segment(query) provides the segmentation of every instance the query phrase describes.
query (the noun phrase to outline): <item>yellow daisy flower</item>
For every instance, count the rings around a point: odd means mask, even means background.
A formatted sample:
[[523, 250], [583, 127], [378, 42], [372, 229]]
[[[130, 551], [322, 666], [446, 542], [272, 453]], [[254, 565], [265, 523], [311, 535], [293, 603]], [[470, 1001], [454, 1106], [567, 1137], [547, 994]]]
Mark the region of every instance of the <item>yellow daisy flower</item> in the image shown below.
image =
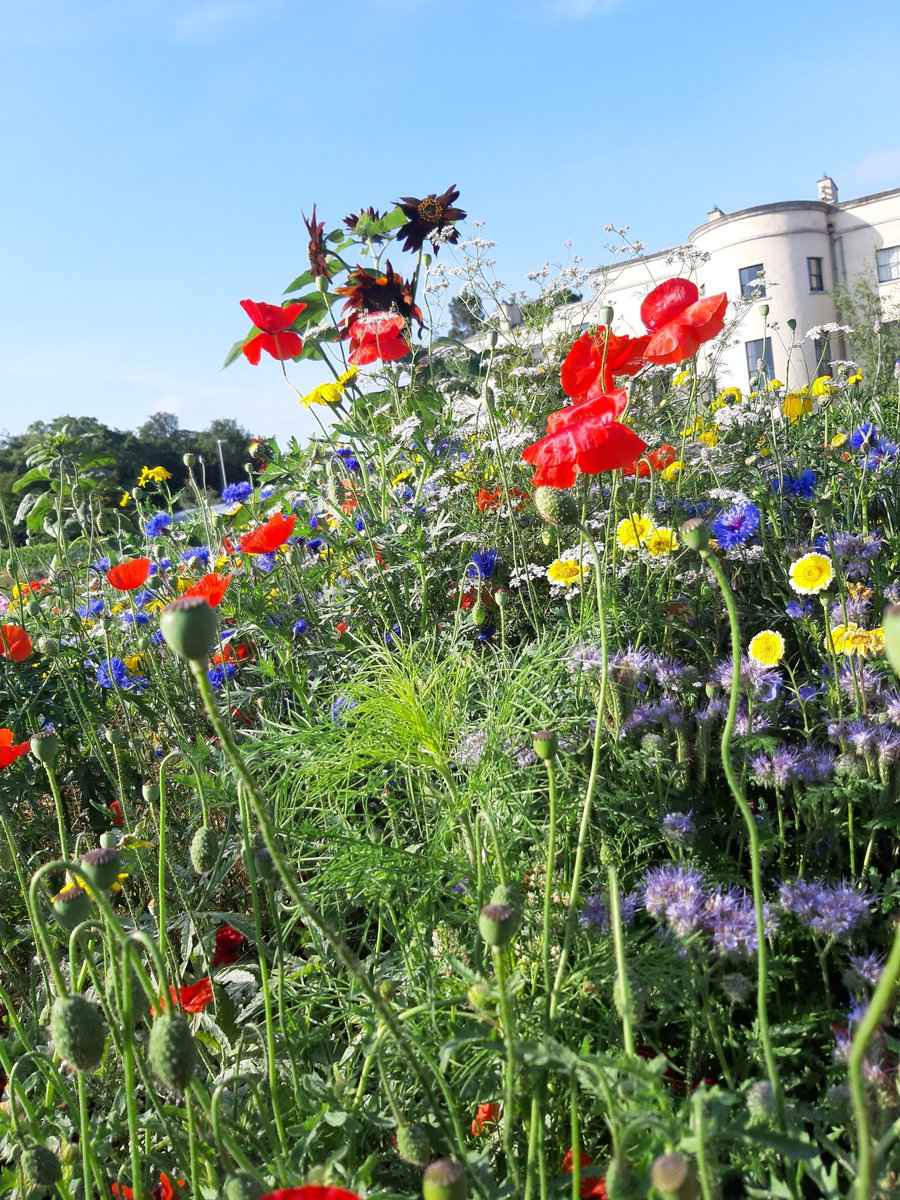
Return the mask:
[[130, 491], [125, 491], [122, 496], [119, 502], [119, 507], [125, 508], [132, 499]]
[[793, 392], [785, 396], [781, 406], [782, 414], [794, 424], [802, 416], [812, 412], [813, 404], [811, 398]]
[[816, 378], [810, 386], [810, 391], [813, 396], [818, 397], [824, 397], [829, 395], [834, 392], [837, 386], [831, 375], [824, 375]]
[[824, 591], [831, 583], [834, 573], [831, 558], [816, 551], [805, 555], [792, 564], [789, 570], [790, 584], [794, 591], [803, 595], [813, 595]]
[[308, 407], [312, 405], [335, 405], [340, 402], [348, 384], [354, 379], [357, 373], [357, 367], [351, 367], [336, 380], [318, 386], [311, 392], [297, 401]]
[[848, 440], [848, 435], [845, 433], [840, 433], [831, 439], [830, 446], [833, 448], [838, 448], [844, 445]]
[[743, 399], [743, 395], [740, 389], [735, 386], [723, 389], [717, 396], [717, 401], [723, 405], [729, 403], [741, 403]]
[[678, 544], [676, 534], [671, 528], [659, 527], [650, 531], [644, 542], [645, 549], [655, 557], [659, 557], [671, 554]]
[[830, 641], [832, 650], [836, 653], [852, 656], [866, 657], [884, 652], [884, 630], [882, 626], [871, 630], [865, 630], [852, 621], [845, 624], [836, 626], [832, 629]]
[[648, 517], [638, 513], [632, 513], [629, 517], [620, 521], [617, 527], [617, 542], [622, 549], [629, 550], [634, 550], [643, 544], [645, 539], [655, 527], [654, 522]]
[[143, 466], [138, 481], [138, 486], [144, 488], [149, 482], [161, 483], [173, 477], [163, 466], [157, 466], [152, 468]]
[[765, 630], [753, 636], [748, 647], [749, 658], [766, 667], [775, 666], [783, 657], [785, 650], [785, 643], [781, 634], [771, 630]]
[[550, 581], [561, 584], [567, 587], [571, 587], [580, 582], [585, 576], [589, 569], [588, 564], [581, 564], [574, 559], [558, 559], [547, 568], [547, 577]]
[[681, 460], [676, 460], [665, 467], [662, 473], [663, 477], [667, 482], [671, 482], [675, 480], [684, 467], [684, 462]]

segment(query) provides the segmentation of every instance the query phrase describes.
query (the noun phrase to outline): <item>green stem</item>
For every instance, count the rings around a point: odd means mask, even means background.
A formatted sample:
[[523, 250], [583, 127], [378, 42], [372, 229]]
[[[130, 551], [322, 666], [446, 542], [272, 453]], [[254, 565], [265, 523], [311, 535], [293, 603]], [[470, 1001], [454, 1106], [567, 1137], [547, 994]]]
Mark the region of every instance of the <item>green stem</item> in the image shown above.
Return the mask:
[[548, 1008], [553, 989], [551, 970], [550, 943], [550, 934], [552, 911], [553, 875], [556, 853], [556, 808], [557, 802], [555, 765], [552, 758], [545, 758], [544, 763], [547, 774], [549, 797], [549, 822], [545, 876], [544, 910], [543, 917], [542, 947], [543, 972]]
[[513, 1184], [513, 1194], [518, 1193], [520, 1184], [518, 1164], [513, 1153], [513, 1131], [515, 1108], [515, 1034], [509, 1002], [504, 955], [504, 947], [492, 946], [491, 951], [495, 973], [497, 978], [500, 1018], [506, 1049], [506, 1063], [504, 1083], [504, 1110], [502, 1116], [502, 1134], [507, 1172]]
[[617, 972], [617, 984], [616, 1003], [622, 1022], [624, 1043], [626, 1054], [631, 1058], [634, 1054], [633, 1017], [634, 1013], [632, 993], [628, 976], [625, 955], [617, 873], [613, 865], [608, 866], [610, 927], [612, 931]]
[[43, 765], [48, 778], [55, 805], [60, 843], [60, 858], [69, 859], [69, 850], [66, 811], [52, 764], [44, 763]]

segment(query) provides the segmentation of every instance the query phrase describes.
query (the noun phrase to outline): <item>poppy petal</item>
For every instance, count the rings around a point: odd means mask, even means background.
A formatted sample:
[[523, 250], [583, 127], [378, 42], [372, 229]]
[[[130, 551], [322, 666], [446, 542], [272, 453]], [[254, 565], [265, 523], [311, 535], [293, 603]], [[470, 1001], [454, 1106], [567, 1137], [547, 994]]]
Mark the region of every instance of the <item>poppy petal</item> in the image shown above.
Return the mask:
[[12, 624], [0, 624], [0, 657], [7, 657], [16, 662], [25, 661], [32, 653], [32, 641], [26, 630], [19, 626]]
[[282, 332], [290, 328], [296, 318], [307, 306], [304, 302], [293, 302], [285, 306], [281, 306], [247, 300], [243, 300], [239, 304], [253, 322], [256, 327], [265, 333], [273, 334]]
[[640, 313], [641, 319], [646, 328], [652, 333], [658, 330], [664, 325], [678, 317], [683, 311], [699, 299], [699, 289], [693, 281], [683, 278], [675, 278], [666, 281], [651, 291], [641, 304]]
[[297, 516], [293, 515], [286, 518], [280, 513], [275, 513], [266, 524], [241, 537], [240, 542], [241, 550], [247, 553], [255, 554], [270, 553], [286, 542], [293, 532]]
[[198, 596], [205, 598], [211, 607], [216, 607], [221, 603], [233, 575], [221, 576], [215, 573], [210, 573], [205, 575], [198, 581], [186, 590], [184, 594], [185, 597]]
[[551, 414], [547, 419], [547, 433], [551, 434], [587, 418], [612, 421], [623, 412], [627, 402], [627, 392], [623, 389], [610, 393], [602, 393], [588, 400]]
[[143, 557], [139, 557], [116, 565], [107, 573], [106, 578], [110, 585], [120, 591], [130, 591], [142, 586], [148, 578], [151, 564], [151, 559]]

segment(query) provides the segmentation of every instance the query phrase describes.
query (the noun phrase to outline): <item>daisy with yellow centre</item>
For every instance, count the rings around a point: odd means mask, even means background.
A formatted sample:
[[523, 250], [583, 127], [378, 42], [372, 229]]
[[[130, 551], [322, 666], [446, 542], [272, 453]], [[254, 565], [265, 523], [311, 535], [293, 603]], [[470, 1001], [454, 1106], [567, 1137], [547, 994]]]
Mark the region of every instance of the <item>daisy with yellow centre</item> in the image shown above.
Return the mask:
[[547, 569], [547, 577], [550, 581], [567, 587], [571, 587], [579, 583], [586, 575], [589, 569], [588, 564], [582, 564], [571, 558], [555, 560]]
[[807, 415], [812, 412], [813, 404], [811, 399], [798, 393], [789, 393], [782, 402], [781, 408], [784, 416], [794, 424], [802, 416]]
[[810, 391], [813, 397], [825, 397], [830, 395], [835, 391], [837, 386], [833, 378], [829, 375], [824, 375], [816, 378], [810, 386]]
[[298, 401], [308, 407], [312, 405], [335, 405], [340, 402], [348, 385], [355, 377], [357, 373], [356, 367], [351, 367], [334, 381], [320, 385]]
[[617, 542], [622, 549], [629, 550], [635, 550], [641, 546], [655, 527], [654, 522], [647, 516], [633, 512], [630, 516], [620, 521], [617, 527]]
[[790, 585], [795, 592], [804, 595], [815, 595], [827, 589], [833, 578], [834, 572], [831, 558], [815, 551], [803, 556], [791, 565], [789, 571]]
[[848, 386], [854, 386], [860, 383], [864, 377], [861, 370], [849, 375], [846, 381]]
[[724, 405], [728, 403], [741, 403], [743, 399], [743, 395], [740, 389], [735, 386], [723, 389], [717, 397], [717, 401]]
[[775, 666], [783, 657], [785, 650], [785, 643], [783, 637], [777, 631], [765, 630], [753, 636], [748, 647], [749, 658], [766, 667]]
[[671, 528], [659, 527], [650, 531], [644, 541], [644, 547], [653, 557], [661, 557], [671, 554], [678, 544], [676, 534]]
[[870, 657], [884, 652], [884, 627], [878, 627], [872, 630], [865, 630], [852, 621], [845, 624], [836, 626], [832, 629], [830, 637], [831, 648], [834, 652], [848, 656]]

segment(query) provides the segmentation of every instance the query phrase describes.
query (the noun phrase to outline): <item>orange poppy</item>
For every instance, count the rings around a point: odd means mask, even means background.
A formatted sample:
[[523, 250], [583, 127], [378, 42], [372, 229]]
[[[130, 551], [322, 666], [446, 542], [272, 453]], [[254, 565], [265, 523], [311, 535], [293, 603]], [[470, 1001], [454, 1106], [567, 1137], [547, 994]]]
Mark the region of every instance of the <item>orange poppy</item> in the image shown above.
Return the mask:
[[[607, 1192], [605, 1182], [605, 1177], [597, 1176], [580, 1177], [579, 1184], [579, 1193], [581, 1197], [596, 1197], [600, 1200], [607, 1200]], [[570, 1147], [565, 1156], [562, 1165], [563, 1173], [573, 1173], [573, 1151]], [[579, 1149], [579, 1168], [582, 1169], [593, 1165], [593, 1160], [587, 1155], [583, 1149]]]
[[475, 1117], [472, 1122], [471, 1131], [473, 1135], [478, 1136], [483, 1132], [497, 1124], [500, 1114], [500, 1105], [489, 1102], [478, 1106]]
[[216, 607], [221, 603], [233, 575], [221, 576], [215, 573], [210, 573], [205, 575], [185, 591], [183, 595], [187, 597], [198, 596], [205, 598], [211, 607]]
[[151, 563], [150, 558], [140, 557], [115, 565], [106, 575], [107, 581], [116, 589], [122, 591], [130, 591], [142, 586], [146, 581], [149, 575]]
[[256, 554], [271, 553], [286, 542], [292, 533], [296, 522], [296, 516], [292, 514], [287, 519], [280, 513], [276, 513], [263, 525], [240, 538], [240, 547], [245, 553]]
[[599, 326], [595, 334], [585, 333], [573, 344], [561, 367], [561, 383], [565, 393], [578, 401], [614, 391], [614, 375], [634, 376], [644, 363], [643, 352], [650, 340], [649, 336], [636, 338], [614, 334], [605, 326]]
[[[205, 976], [193, 984], [177, 988], [171, 985], [169, 989], [173, 1005], [186, 1013], [194, 1014], [202, 1012], [213, 1000], [212, 984], [208, 976]], [[160, 1007], [165, 1009], [166, 1005], [164, 1000]], [[155, 1013], [156, 1009], [150, 1009]]]
[[[155, 1200], [174, 1200], [175, 1194], [172, 1182], [165, 1173], [161, 1171], [160, 1178], [160, 1184], [150, 1193]], [[133, 1200], [134, 1196], [133, 1190], [125, 1185], [115, 1183], [111, 1185], [113, 1195], [121, 1200]], [[175, 1186], [183, 1189], [186, 1185], [186, 1180], [178, 1180]]]
[[683, 278], [675, 278], [666, 281], [651, 291], [641, 304], [640, 316], [651, 336], [643, 352], [645, 360], [657, 364], [678, 364], [691, 357], [703, 343], [718, 335], [722, 331], [728, 301], [725, 292], [700, 299], [697, 284]]
[[17, 625], [9, 624], [0, 624], [0, 657], [9, 657], [15, 662], [21, 662], [27, 659], [32, 653], [32, 641], [26, 630]]
[[13, 732], [3, 727], [0, 731], [0, 768], [5, 768], [20, 757], [28, 753], [30, 749], [30, 740], [17, 744], [13, 744]]

